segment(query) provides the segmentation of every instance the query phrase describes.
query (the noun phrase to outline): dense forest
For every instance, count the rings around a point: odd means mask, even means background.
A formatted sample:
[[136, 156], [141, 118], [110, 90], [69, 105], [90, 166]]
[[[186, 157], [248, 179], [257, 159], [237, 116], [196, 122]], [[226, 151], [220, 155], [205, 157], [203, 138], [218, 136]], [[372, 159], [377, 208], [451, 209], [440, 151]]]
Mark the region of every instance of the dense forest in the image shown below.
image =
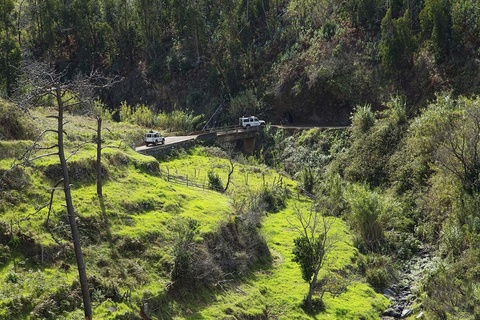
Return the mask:
[[209, 117], [219, 106], [223, 107], [223, 121], [228, 124], [241, 113], [257, 113], [273, 123], [287, 120], [299, 123], [347, 124], [354, 105], [369, 103], [375, 110], [381, 109], [393, 94], [404, 96], [411, 106], [410, 115], [433, 99], [436, 92], [450, 92], [455, 96], [476, 94], [478, 85], [479, 8], [473, 1], [432, 0], [425, 1], [405, 0], [306, 1], [302, 0], [282, 1], [259, 0], [231, 1], [165, 1], [161, 0], [111, 1], [3, 0], [1, 4], [2, 20], [0, 24], [1, 43], [0, 64], [1, 68], [0, 87], [3, 96], [12, 96], [21, 73], [20, 65], [34, 61], [47, 61], [59, 71], [66, 69], [71, 77], [79, 73], [88, 74], [94, 70], [119, 81], [112, 88], [99, 94], [109, 110], [117, 110], [123, 101], [132, 106], [142, 104], [152, 107], [154, 111], [189, 110]]
[[[0, 283], [0, 319], [72, 319], [82, 317], [81, 293], [90, 296], [97, 319], [155, 319], [378, 319], [407, 318], [446, 319], [480, 319], [480, 211], [480, 75], [480, 0], [354, 0], [350, 1], [268, 0], [217, 1], [213, 0], [0, 0]], [[339, 126], [343, 129], [281, 129], [267, 124], [254, 155], [237, 154], [234, 146], [204, 144], [157, 159], [137, 154], [131, 147], [142, 143], [144, 131], [153, 127], [171, 134], [189, 133], [203, 126], [213, 114], [218, 125], [232, 125], [241, 114], [256, 114], [272, 124], [286, 123]], [[71, 236], [67, 229], [69, 214], [78, 223], [90, 290], [83, 290], [78, 282]], [[67, 213], [59, 187], [63, 169], [70, 171], [74, 210]], [[309, 248], [309, 229], [300, 226], [311, 219], [325, 228]], [[66, 148], [65, 168], [43, 155], [56, 148]], [[109, 130], [101, 140], [99, 118]], [[96, 189], [99, 180], [104, 182], [104, 195]], [[307, 264], [319, 257], [318, 270]]]

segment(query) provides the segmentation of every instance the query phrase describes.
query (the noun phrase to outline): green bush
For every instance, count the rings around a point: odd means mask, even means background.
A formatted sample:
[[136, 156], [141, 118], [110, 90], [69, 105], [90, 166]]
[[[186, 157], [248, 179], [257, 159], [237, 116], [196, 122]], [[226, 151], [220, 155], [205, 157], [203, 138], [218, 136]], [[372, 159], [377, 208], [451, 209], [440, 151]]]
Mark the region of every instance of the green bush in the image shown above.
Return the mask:
[[35, 140], [36, 134], [40, 132], [35, 126], [33, 119], [30, 119], [26, 114], [22, 114], [20, 108], [14, 105], [10, 104], [6, 102], [0, 98], [0, 140]]
[[274, 184], [270, 186], [266, 185], [263, 186], [260, 196], [267, 205], [267, 210], [273, 212], [278, 212], [286, 207], [286, 202], [288, 198], [288, 192], [286, 188], [282, 187], [281, 183], [279, 184]]
[[361, 254], [357, 256], [357, 267], [363, 276], [364, 275], [368, 283], [372, 285], [375, 289], [380, 289], [388, 287], [396, 278], [395, 271], [392, 267], [392, 263], [391, 259], [387, 256], [382, 255], [378, 254], [369, 254], [365, 256]]
[[379, 252], [382, 248], [384, 241], [383, 227], [379, 218], [382, 215], [384, 208], [381, 197], [377, 192], [369, 189], [368, 185], [353, 185], [348, 192], [346, 196], [350, 209], [350, 214], [349, 219], [353, 228], [357, 230], [366, 249], [373, 252]]
[[7, 245], [4, 245], [0, 244], [0, 264], [3, 264], [9, 261], [11, 256], [10, 249]]
[[157, 114], [154, 113], [150, 107], [143, 104], [138, 104], [135, 106], [129, 106], [124, 100], [120, 107], [120, 121], [128, 122], [142, 126], [152, 128], [160, 128], [167, 131], [187, 134], [193, 131], [201, 119], [202, 115], [195, 116], [192, 111], [175, 110], [169, 113], [163, 111]]
[[223, 192], [224, 188], [223, 183], [219, 175], [212, 170], [208, 172], [208, 189], [220, 192]]

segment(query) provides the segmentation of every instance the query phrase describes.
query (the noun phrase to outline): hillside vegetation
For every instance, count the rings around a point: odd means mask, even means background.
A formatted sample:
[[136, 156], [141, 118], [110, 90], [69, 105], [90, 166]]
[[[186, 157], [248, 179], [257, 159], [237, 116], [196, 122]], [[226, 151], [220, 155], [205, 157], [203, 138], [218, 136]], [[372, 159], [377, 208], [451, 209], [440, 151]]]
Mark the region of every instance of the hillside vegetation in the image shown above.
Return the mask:
[[[309, 211], [313, 202], [299, 193], [295, 182], [263, 165], [249, 165], [242, 156], [231, 178], [231, 185], [225, 194], [213, 191], [203, 184], [210, 181], [207, 175], [213, 171], [220, 181], [226, 181], [230, 168], [229, 160], [217, 156], [227, 154], [214, 146], [186, 151], [181, 150], [161, 162], [121, 146], [138, 134], [143, 134], [144, 129], [124, 123], [105, 122], [111, 133], [103, 135], [105, 147], [102, 158], [103, 198], [96, 195], [94, 145], [86, 144], [68, 160], [72, 186], [72, 193], [86, 266], [95, 319], [140, 319], [141, 308], [152, 319], [226, 319], [311, 318], [301, 305], [309, 285], [302, 280], [300, 269], [292, 260], [293, 241], [297, 234], [292, 227], [298, 211]], [[62, 191], [54, 192], [52, 210], [42, 206], [50, 200], [52, 188], [60, 177], [58, 161], [55, 157], [40, 158], [31, 166], [10, 168], [34, 141], [28, 140], [0, 141], [2, 182], [0, 216], [1, 262], [0, 319], [78, 319], [83, 314], [78, 276]], [[352, 238], [344, 221], [337, 219], [333, 231], [342, 239], [321, 276], [326, 278], [329, 273], [343, 275], [347, 287], [336, 294], [325, 293], [323, 308], [312, 312], [319, 319], [359, 319], [376, 319], [389, 302], [363, 281], [356, 267], [358, 252], [352, 245]], [[75, 152], [79, 143], [90, 140], [97, 119], [68, 115], [66, 148]], [[19, 127], [34, 133], [38, 125], [47, 127], [55, 124], [55, 119], [45, 118], [52, 110], [39, 109], [31, 111], [38, 121], [34, 124], [18, 114]], [[3, 103], [3, 108], [15, 114], [15, 106]], [[44, 136], [41, 142], [46, 144], [54, 137]]]
[[[285, 133], [277, 132], [272, 140], [279, 141], [271, 152], [269, 161], [284, 169], [299, 180], [303, 188], [315, 194], [318, 204], [333, 215], [342, 217], [352, 229], [355, 245], [363, 255], [358, 265], [372, 286], [392, 297], [392, 308], [386, 311], [387, 315], [399, 317], [401, 312], [411, 309], [413, 317], [421, 314], [428, 319], [476, 319], [479, 315], [478, 235], [479, 163], [480, 104], [478, 98], [453, 98], [448, 95], [441, 95], [415, 118], [408, 117], [411, 106], [400, 98], [393, 98], [382, 112], [374, 112], [369, 105], [357, 107], [351, 118], [352, 124], [347, 132], [308, 130], [286, 138], [278, 138]], [[393, 310], [401, 304], [396, 294], [408, 287], [408, 308], [402, 306], [399, 311]]]

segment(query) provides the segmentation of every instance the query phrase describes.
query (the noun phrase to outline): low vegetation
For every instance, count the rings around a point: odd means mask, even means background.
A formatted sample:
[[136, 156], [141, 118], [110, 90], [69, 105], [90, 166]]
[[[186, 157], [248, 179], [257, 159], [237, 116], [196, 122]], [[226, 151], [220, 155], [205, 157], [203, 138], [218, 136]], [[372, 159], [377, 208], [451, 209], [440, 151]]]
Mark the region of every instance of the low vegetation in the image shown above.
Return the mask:
[[[303, 299], [308, 291], [292, 252], [296, 233], [289, 222], [296, 224], [296, 212], [310, 209], [312, 201], [300, 194], [296, 182], [264, 165], [251, 166], [247, 162], [256, 160], [241, 157], [232, 174], [230, 160], [212, 155], [226, 153], [211, 147], [182, 151], [161, 162], [123, 147], [130, 138], [145, 130], [138, 127], [108, 121], [103, 125], [111, 129], [111, 133], [104, 135], [104, 143], [116, 147], [104, 149], [102, 159], [103, 198], [96, 196], [95, 171], [95, 146], [86, 144], [67, 161], [72, 183], [72, 193], [91, 295], [94, 319], [140, 319], [143, 311], [152, 319], [170, 318], [209, 319], [230, 317], [245, 318], [310, 318], [313, 312], [317, 318], [356, 318], [375, 319], [388, 304], [387, 300], [358, 278], [356, 263], [358, 252], [353, 246], [346, 224], [337, 218], [332, 230], [343, 240], [319, 275], [319, 279], [335, 279], [343, 290], [331, 290], [323, 295], [323, 309], [303, 309]], [[1, 161], [2, 183], [0, 238], [1, 280], [0, 299], [1, 317], [7, 319], [74, 319], [82, 316], [81, 294], [70, 235], [61, 193], [53, 192], [53, 205], [39, 210], [50, 199], [52, 187], [58, 180], [58, 166], [53, 159], [41, 158], [33, 166], [8, 169], [31, 142], [27, 140], [0, 141], [1, 148], [9, 151]], [[72, 152], [81, 141], [89, 141], [94, 133], [95, 119], [68, 115], [66, 149]], [[217, 184], [222, 185], [231, 173], [231, 186], [218, 192], [208, 189], [209, 175], [213, 172], [218, 179]], [[37, 125], [44, 126], [55, 119], [44, 119], [45, 111], [38, 109], [32, 112], [38, 118]], [[54, 138], [46, 135], [45, 142]]]

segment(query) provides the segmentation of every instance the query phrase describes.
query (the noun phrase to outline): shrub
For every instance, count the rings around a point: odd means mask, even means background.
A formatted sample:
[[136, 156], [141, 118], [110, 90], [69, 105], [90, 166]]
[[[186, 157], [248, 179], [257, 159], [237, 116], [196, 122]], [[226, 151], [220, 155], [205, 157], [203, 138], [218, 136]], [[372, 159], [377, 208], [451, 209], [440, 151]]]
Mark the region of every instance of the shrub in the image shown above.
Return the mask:
[[10, 252], [10, 248], [6, 245], [4, 245], [0, 244], [0, 264], [3, 264], [10, 260], [11, 253]]
[[367, 104], [363, 106], [356, 106], [353, 113], [351, 117], [351, 128], [353, 136], [356, 137], [367, 132], [375, 123], [375, 114], [371, 109], [370, 105]]
[[386, 256], [378, 254], [369, 254], [365, 256], [361, 254], [357, 256], [357, 267], [362, 274], [366, 277], [367, 282], [377, 289], [387, 288], [395, 279], [396, 277], [394, 269], [392, 267], [392, 263], [390, 258]]
[[162, 112], [158, 114], [155, 118], [155, 125], [167, 131], [179, 132], [187, 134], [193, 131], [200, 121], [204, 115], [194, 115], [192, 111], [175, 110], [170, 113]]
[[18, 275], [15, 273], [8, 273], [5, 278], [6, 283], [7, 282], [16, 283], [18, 282]]
[[368, 251], [378, 252], [382, 247], [384, 239], [383, 228], [380, 222], [379, 218], [382, 213], [383, 205], [380, 195], [375, 191], [371, 191], [367, 185], [353, 185], [348, 192], [346, 197], [350, 208], [350, 221], [352, 226], [358, 231], [365, 246]]
[[224, 189], [222, 180], [216, 172], [215, 174], [213, 170], [208, 172], [208, 187], [211, 191], [212, 190], [220, 192], [223, 192]]
[[252, 89], [248, 89], [241, 92], [231, 100], [229, 106], [228, 111], [230, 115], [234, 120], [244, 115], [253, 115], [257, 114], [257, 112], [263, 108], [262, 104], [255, 94]]
[[214, 280], [220, 278], [221, 270], [215, 262], [206, 245], [195, 242], [199, 234], [199, 223], [196, 219], [178, 220], [175, 227], [177, 235], [173, 251], [173, 266], [171, 274], [172, 280], [176, 282], [175, 287], [194, 287], [198, 284], [207, 285], [211, 284]]
[[13, 105], [7, 103], [0, 98], [0, 140], [33, 140], [36, 135], [38, 130], [36, 128], [33, 121], [23, 114], [19, 108]]
[[261, 191], [260, 196], [266, 205], [266, 210], [273, 212], [278, 212], [286, 207], [286, 202], [288, 198], [288, 193], [287, 189], [283, 187], [281, 181], [278, 184], [273, 184], [269, 187], [268, 185], [264, 185]]
[[321, 32], [322, 38], [328, 41], [335, 35], [337, 29], [337, 25], [333, 22], [331, 21], [327, 21], [327, 22], [323, 24], [321, 28]]

